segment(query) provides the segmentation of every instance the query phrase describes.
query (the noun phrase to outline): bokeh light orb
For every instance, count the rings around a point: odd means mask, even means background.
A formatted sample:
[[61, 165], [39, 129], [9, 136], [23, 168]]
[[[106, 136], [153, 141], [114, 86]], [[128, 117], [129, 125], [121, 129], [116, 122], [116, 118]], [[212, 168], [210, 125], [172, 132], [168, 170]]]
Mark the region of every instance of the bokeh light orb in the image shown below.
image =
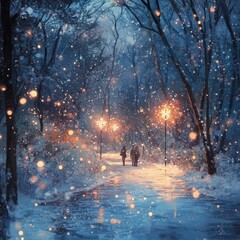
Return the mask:
[[27, 103], [27, 99], [23, 97], [23, 98], [20, 99], [19, 102], [21, 105], [25, 105]]
[[7, 115], [10, 116], [14, 115], [13, 114], [13, 111], [10, 109], [7, 110]]
[[30, 97], [33, 98], [37, 97], [38, 95], [37, 91], [35, 90], [31, 90], [29, 93]]
[[44, 161], [41, 160], [37, 162], [37, 167], [39, 168], [43, 168], [45, 165]]
[[61, 165], [58, 165], [58, 169], [61, 170], [63, 169], [63, 165], [59, 164]]
[[74, 131], [72, 130], [68, 130], [68, 133], [71, 137], [74, 133]]
[[189, 133], [189, 138], [192, 140], [196, 140], [198, 135], [196, 132], [193, 131]]

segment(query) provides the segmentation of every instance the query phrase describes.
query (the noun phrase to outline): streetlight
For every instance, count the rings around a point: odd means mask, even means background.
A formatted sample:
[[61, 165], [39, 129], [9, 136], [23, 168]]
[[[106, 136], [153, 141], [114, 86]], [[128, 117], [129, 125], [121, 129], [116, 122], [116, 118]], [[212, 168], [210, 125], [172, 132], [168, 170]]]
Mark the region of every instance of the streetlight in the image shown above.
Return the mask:
[[100, 131], [100, 162], [102, 159], [102, 130], [106, 125], [107, 122], [102, 118], [104, 117], [102, 117], [96, 122], [98, 127], [99, 127]]
[[169, 107], [166, 105], [164, 105], [162, 110], [161, 113], [163, 120], [164, 118], [165, 133], [164, 142], [165, 158], [164, 157], [165, 161], [165, 165], [166, 167], [167, 159], [167, 154], [166, 147], [167, 149], [166, 134], [166, 129], [167, 121], [170, 117], [170, 112], [171, 112]]

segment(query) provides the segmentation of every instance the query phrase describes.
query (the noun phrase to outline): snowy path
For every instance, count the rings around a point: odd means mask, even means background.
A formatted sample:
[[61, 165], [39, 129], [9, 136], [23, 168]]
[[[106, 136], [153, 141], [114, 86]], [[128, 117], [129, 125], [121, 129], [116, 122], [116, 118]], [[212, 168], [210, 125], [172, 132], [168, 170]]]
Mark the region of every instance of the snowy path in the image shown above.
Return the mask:
[[25, 240], [76, 239], [94, 239], [105, 240], [109, 239], [134, 240], [176, 239], [185, 240], [213, 239], [216, 240], [223, 239], [236, 240], [240, 239], [240, 217], [238, 209], [238, 203], [227, 202], [223, 202], [200, 195], [197, 190], [187, 188], [186, 184], [180, 180], [184, 173], [175, 166], [153, 165], [148, 166], [145, 162], [136, 167], [132, 167], [128, 159], [127, 166], [122, 166], [118, 155], [111, 154], [107, 154], [103, 157], [110, 165], [110, 170], [113, 176], [107, 183], [86, 194], [77, 197], [60, 205], [50, 206], [39, 206], [31, 211], [25, 211], [25, 215], [23, 219], [18, 219], [11, 227], [12, 239], [22, 239], [19, 235], [19, 230], [23, 231]]

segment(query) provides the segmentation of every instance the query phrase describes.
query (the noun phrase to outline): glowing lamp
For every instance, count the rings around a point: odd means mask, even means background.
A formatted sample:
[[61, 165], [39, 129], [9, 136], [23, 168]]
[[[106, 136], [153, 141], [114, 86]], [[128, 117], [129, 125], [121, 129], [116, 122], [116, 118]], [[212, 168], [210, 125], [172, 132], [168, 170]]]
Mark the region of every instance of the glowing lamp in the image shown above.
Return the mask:
[[170, 117], [170, 112], [171, 112], [169, 108], [166, 106], [165, 105], [161, 112], [162, 117], [164, 120], [168, 120]]
[[118, 130], [119, 128], [118, 124], [114, 123], [112, 126], [112, 129], [114, 132]]
[[107, 122], [101, 117], [97, 122], [97, 125], [100, 129], [104, 129], [102, 128], [105, 127]]

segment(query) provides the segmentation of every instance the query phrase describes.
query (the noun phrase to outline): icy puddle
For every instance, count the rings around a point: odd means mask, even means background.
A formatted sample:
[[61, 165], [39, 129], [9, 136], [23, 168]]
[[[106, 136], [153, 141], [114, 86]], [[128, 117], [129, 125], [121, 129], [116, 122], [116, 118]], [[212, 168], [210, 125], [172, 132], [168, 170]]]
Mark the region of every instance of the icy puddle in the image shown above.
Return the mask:
[[132, 167], [129, 160], [124, 168], [119, 159], [109, 155], [104, 158], [108, 158], [112, 171], [114, 175], [105, 185], [98, 187], [92, 191], [74, 198], [60, 205], [50, 206], [38, 206], [36, 211], [26, 213], [25, 219], [18, 219], [11, 227], [12, 239], [21, 239], [19, 235], [19, 228], [25, 233], [22, 239], [31, 240], [66, 239], [74, 240], [81, 239], [91, 239], [108, 240], [106, 239], [137, 240], [174, 239], [187, 240], [213, 239], [217, 240], [222, 239], [236, 240], [240, 239], [240, 215], [237, 209], [239, 204], [232, 202], [223, 202], [202, 196], [196, 190], [188, 189], [184, 183], [179, 179], [184, 173], [174, 166], [153, 165], [149, 166], [143, 163], [136, 167]]

